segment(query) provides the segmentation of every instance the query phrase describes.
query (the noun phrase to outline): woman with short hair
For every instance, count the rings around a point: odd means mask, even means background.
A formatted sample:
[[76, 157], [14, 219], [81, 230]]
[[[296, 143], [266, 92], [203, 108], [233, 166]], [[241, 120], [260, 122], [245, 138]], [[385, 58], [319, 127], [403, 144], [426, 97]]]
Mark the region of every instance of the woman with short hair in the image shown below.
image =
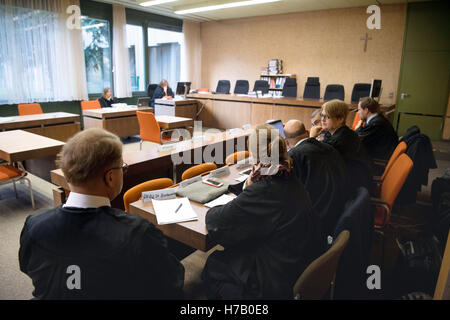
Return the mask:
[[317, 226], [312, 215], [310, 199], [303, 185], [294, 174], [291, 159], [287, 152], [286, 144], [275, 128], [269, 125], [262, 125], [257, 127], [249, 138], [249, 149], [256, 162], [242, 192], [233, 200], [225, 205], [212, 208], [206, 214], [206, 226], [210, 239], [223, 246], [226, 250], [213, 252], [208, 258], [202, 276], [206, 285], [208, 298], [213, 299], [288, 299], [292, 298], [292, 288], [296, 280], [311, 260], [319, 254], [313, 250], [314, 239], [317, 235]]
[[358, 187], [363, 186], [370, 190], [370, 183], [372, 172], [372, 168], [371, 161], [366, 151], [357, 134], [346, 125], [346, 119], [349, 112], [349, 107], [345, 102], [336, 99], [327, 102], [322, 105], [321, 120], [321, 125], [311, 128], [310, 137], [316, 137], [323, 132], [327, 132], [323, 141], [333, 146], [342, 156], [347, 167], [347, 176], [350, 177], [350, 196]]

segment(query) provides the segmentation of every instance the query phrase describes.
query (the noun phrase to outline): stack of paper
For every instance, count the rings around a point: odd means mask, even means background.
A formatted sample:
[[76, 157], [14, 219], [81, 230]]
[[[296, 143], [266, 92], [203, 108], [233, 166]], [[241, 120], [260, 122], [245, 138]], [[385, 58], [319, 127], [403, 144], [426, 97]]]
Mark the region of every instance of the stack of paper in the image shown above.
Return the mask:
[[185, 198], [181, 198], [166, 200], [152, 200], [153, 207], [156, 215], [158, 225], [175, 223], [195, 220], [199, 219], [196, 213], [193, 209], [190, 203], [188, 198], [184, 197]]
[[236, 197], [232, 195], [230, 195], [225, 194], [221, 196], [212, 201], [208, 202], [209, 203], [203, 204], [207, 207], [212, 208], [216, 206], [223, 205], [224, 205], [231, 201]]

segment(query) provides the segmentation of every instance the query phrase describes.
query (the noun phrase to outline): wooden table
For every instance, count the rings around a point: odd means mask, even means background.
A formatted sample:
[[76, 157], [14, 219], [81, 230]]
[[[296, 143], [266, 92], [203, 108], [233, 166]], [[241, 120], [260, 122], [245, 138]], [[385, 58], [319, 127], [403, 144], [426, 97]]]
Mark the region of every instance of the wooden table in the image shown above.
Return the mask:
[[56, 156], [60, 151], [62, 147], [65, 143], [60, 141], [49, 138], [22, 130], [14, 130], [10, 131], [0, 132], [0, 158], [1, 158], [9, 162], [24, 162], [26, 170], [50, 182], [50, 170], [54, 170]]
[[[180, 180], [182, 172], [196, 163], [196, 162], [204, 160], [203, 155], [209, 151], [215, 152], [217, 150], [222, 149], [224, 153], [216, 155], [221, 158], [216, 162], [219, 165], [224, 163], [226, 156], [237, 151], [245, 150], [247, 138], [250, 134], [252, 130], [242, 130], [237, 134], [231, 134], [224, 132], [218, 133], [206, 134], [204, 139], [185, 140], [174, 144], [176, 150], [159, 151], [156, 145], [140, 151], [137, 145], [136, 151], [123, 154], [124, 162], [128, 164], [128, 170], [124, 177], [124, 182], [122, 192], [117, 198], [112, 201], [112, 206], [118, 208], [123, 209], [123, 195], [125, 191], [138, 184], [152, 179], [168, 177], [172, 179], [176, 182]], [[61, 170], [51, 170], [51, 181], [65, 190], [65, 193], [61, 192], [54, 192], [54, 203], [57, 205], [65, 201], [64, 194], [69, 194], [69, 187]], [[182, 159], [184, 162], [173, 164], [173, 160]]]
[[[188, 98], [195, 99], [198, 103], [200, 112], [197, 119], [203, 121], [203, 126], [223, 129], [241, 127], [245, 124], [257, 125], [262, 124], [271, 119], [277, 120], [281, 119], [284, 123], [292, 119], [297, 119], [303, 122], [308, 130], [311, 128], [311, 124], [310, 117], [313, 112], [322, 106], [325, 101], [322, 99], [280, 98], [262, 98], [250, 97], [246, 95], [228, 94], [191, 94], [187, 95]], [[354, 112], [350, 112], [346, 120], [347, 125], [351, 127], [355, 114]], [[351, 109], [358, 109], [356, 104], [347, 103]], [[387, 108], [382, 106], [384, 111]], [[394, 107], [389, 106], [389, 110]]]
[[162, 115], [157, 115], [159, 116], [155, 116], [155, 117], [159, 124], [161, 129], [166, 129], [185, 128], [193, 126], [194, 126], [194, 120], [191, 118], [180, 117], [176, 116]]
[[137, 135], [139, 134], [139, 125], [136, 114], [137, 111], [151, 112], [153, 109], [149, 107], [143, 107], [139, 108], [128, 106], [130, 107], [111, 108], [91, 109], [83, 111], [84, 129], [93, 128], [102, 128], [111, 132], [121, 137], [127, 137]]
[[192, 99], [182, 99], [177, 98], [173, 99], [155, 99], [154, 108], [155, 106], [155, 116], [164, 115], [175, 116], [180, 117], [184, 117], [196, 120], [197, 116], [197, 101]]
[[[208, 236], [208, 234], [205, 223], [206, 212], [210, 209], [203, 205], [194, 201], [190, 201], [192, 207], [198, 216], [198, 220], [164, 225], [158, 225], [157, 222], [153, 207], [152, 202], [148, 202], [144, 203], [141, 199], [135, 202], [130, 204], [130, 213], [138, 215], [151, 222], [166, 235], [166, 236], [181, 242], [191, 247], [206, 252], [215, 245]], [[237, 169], [235, 165], [230, 167], [230, 175], [222, 177], [220, 179], [230, 184], [235, 184], [239, 183], [235, 179], [244, 168]]]
[[80, 116], [76, 114], [61, 112], [54, 112], [52, 113], [47, 113], [32, 115], [5, 117], [0, 117], [0, 131], [15, 130], [21, 129], [33, 133], [50, 138], [62, 141], [66, 141], [75, 134], [80, 131]]

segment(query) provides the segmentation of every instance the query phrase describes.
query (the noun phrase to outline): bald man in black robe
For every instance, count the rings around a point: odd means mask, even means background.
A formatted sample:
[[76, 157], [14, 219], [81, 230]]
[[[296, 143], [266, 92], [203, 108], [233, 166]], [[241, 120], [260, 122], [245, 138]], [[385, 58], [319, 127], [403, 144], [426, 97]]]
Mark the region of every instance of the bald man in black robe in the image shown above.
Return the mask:
[[347, 198], [347, 191], [345, 169], [345, 164], [338, 151], [334, 149], [331, 145], [323, 143], [314, 138], [310, 138], [303, 123], [298, 120], [291, 120], [286, 123], [284, 130], [286, 138], [286, 142], [290, 149], [289, 154], [293, 160], [295, 173], [304, 185], [310, 196], [314, 213], [319, 215], [323, 232], [325, 236], [333, 234], [337, 222], [343, 211], [344, 204]]

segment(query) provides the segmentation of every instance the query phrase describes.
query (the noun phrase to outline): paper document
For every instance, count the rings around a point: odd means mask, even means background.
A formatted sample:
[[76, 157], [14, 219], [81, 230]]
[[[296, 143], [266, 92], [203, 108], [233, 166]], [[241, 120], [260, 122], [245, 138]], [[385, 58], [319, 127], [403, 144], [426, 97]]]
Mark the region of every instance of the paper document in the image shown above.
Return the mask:
[[224, 195], [222, 195], [214, 200], [211, 201], [203, 205], [210, 208], [221, 205], [224, 205], [231, 201], [236, 197], [232, 195], [222, 194]]
[[236, 181], [241, 182], [245, 181], [250, 176], [248, 175], [242, 174], [244, 175], [239, 176], [241, 177], [235, 178]]
[[184, 197], [185, 198], [181, 198], [166, 200], [152, 200], [153, 207], [156, 215], [158, 225], [175, 223], [187, 221], [197, 220], [198, 218], [197, 214], [193, 209], [190, 203], [188, 198]]

